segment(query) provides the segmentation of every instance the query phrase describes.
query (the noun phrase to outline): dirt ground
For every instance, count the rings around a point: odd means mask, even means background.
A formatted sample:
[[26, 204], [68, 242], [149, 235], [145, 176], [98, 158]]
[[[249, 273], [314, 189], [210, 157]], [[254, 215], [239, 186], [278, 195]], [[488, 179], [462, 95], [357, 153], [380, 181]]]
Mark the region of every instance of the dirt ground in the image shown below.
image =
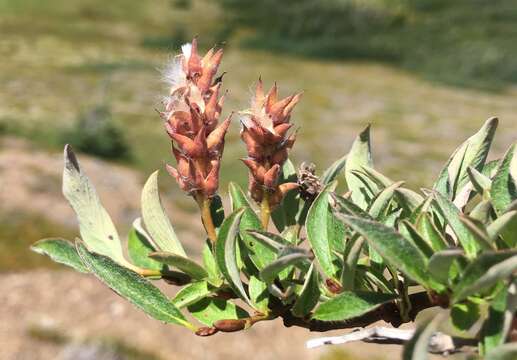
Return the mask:
[[[174, 326], [162, 324], [148, 317], [111, 291], [91, 276], [67, 271], [41, 271], [4, 274], [0, 275], [0, 345], [0, 360], [36, 360], [65, 359], [70, 343], [79, 343], [88, 339], [100, 339], [107, 338], [123, 340], [127, 344], [153, 355], [159, 359], [258, 359], [323, 359], [330, 351], [335, 353], [332, 359], [397, 359], [400, 350], [399, 346], [384, 346], [364, 344], [341, 346], [338, 353], [330, 348], [307, 350], [304, 341], [323, 334], [312, 334], [304, 329], [295, 328], [287, 329], [278, 321], [262, 323], [245, 332], [233, 334], [220, 334], [207, 338], [196, 337], [187, 330]], [[33, 335], [35, 329], [68, 337], [66, 343], [41, 340]]]

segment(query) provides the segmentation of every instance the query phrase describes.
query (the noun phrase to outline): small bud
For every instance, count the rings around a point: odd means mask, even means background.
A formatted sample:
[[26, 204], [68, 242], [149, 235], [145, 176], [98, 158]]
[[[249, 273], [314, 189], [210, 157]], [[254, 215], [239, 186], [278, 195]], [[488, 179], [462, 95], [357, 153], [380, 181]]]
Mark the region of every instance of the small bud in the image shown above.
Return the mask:
[[201, 327], [194, 333], [198, 336], [206, 337], [207, 336], [211, 336], [217, 333], [218, 331], [216, 328], [212, 327]]
[[244, 330], [246, 326], [246, 320], [242, 319], [226, 319], [224, 320], [219, 320], [214, 322], [213, 325], [217, 330], [224, 332], [234, 332]]
[[272, 189], [276, 187], [276, 183], [277, 183], [280, 170], [280, 165], [276, 164], [270, 168], [264, 175], [264, 186], [268, 189]]
[[342, 290], [342, 286], [336, 281], [330, 278], [327, 278], [325, 282], [327, 289], [332, 293], [337, 294], [341, 292]]

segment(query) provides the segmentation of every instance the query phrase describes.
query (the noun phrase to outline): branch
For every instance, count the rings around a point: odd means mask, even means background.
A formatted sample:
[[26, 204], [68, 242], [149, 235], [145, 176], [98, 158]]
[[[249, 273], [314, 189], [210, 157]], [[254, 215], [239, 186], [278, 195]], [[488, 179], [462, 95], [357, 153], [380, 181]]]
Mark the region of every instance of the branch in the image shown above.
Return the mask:
[[[400, 329], [381, 327], [374, 327], [367, 329], [359, 329], [350, 333], [341, 336], [316, 338], [309, 340], [306, 344], [307, 348], [314, 348], [326, 345], [334, 345], [347, 343], [357, 341], [382, 344], [397, 344], [401, 345], [411, 339], [415, 331], [414, 329]], [[462, 346], [476, 346], [476, 341], [472, 339], [455, 338], [440, 332], [436, 332], [432, 336], [429, 342], [428, 352], [439, 354], [447, 354], [461, 351]]]
[[[311, 331], [320, 332], [341, 329], [347, 329], [361, 327], [365, 327], [381, 320], [386, 322], [395, 327], [399, 327], [404, 322], [401, 317], [399, 310], [395, 303], [391, 302], [383, 305], [378, 308], [359, 317], [342, 321], [328, 322], [311, 319], [311, 320], [294, 317], [288, 310], [280, 315], [283, 319], [285, 327], [295, 326], [307, 328]], [[430, 299], [426, 291], [409, 295], [409, 299], [411, 304], [411, 309], [409, 313], [409, 321], [413, 321], [418, 313], [424, 309], [438, 305]]]

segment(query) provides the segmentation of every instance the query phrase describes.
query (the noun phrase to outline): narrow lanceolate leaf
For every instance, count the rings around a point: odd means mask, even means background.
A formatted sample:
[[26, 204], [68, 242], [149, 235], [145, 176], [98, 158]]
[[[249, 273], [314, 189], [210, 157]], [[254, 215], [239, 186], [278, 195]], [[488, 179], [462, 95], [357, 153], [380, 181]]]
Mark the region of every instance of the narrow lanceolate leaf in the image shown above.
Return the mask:
[[488, 317], [484, 323], [480, 335], [481, 341], [479, 345], [481, 355], [483, 355], [489, 352], [496, 347], [501, 345], [504, 343], [511, 328], [514, 314], [517, 309], [517, 283], [515, 282], [509, 286], [504, 286], [498, 291], [490, 305]]
[[208, 274], [208, 280], [213, 286], [219, 287], [222, 283], [222, 276], [216, 262], [212, 249], [212, 245], [209, 239], [207, 239], [203, 248], [202, 252], [203, 264]]
[[371, 167], [364, 165], [366, 166], [362, 166], [362, 169], [365, 174], [376, 184], [379, 189], [382, 189], [388, 187], [394, 183], [394, 181], [389, 178]]
[[264, 314], [267, 314], [269, 311], [268, 305], [269, 301], [269, 294], [267, 288], [267, 284], [256, 277], [252, 275], [249, 280], [248, 288], [249, 288], [250, 299], [252, 303], [254, 308]]
[[364, 238], [360, 236], [353, 236], [347, 241], [344, 252], [343, 259], [344, 260], [343, 265], [341, 277], [341, 283], [343, 290], [354, 290], [356, 277], [356, 270], [358, 262], [364, 242]]
[[250, 204], [241, 188], [235, 183], [231, 182], [229, 185], [229, 192], [231, 199], [233, 212], [241, 208], [245, 209], [240, 222], [239, 234], [249, 252], [251, 260], [260, 271], [262, 269], [275, 258], [275, 252], [268, 247], [256, 240], [253, 236], [248, 233], [248, 230], [263, 230], [260, 220], [257, 215], [252, 209]]
[[388, 206], [394, 195], [396, 189], [403, 185], [405, 183], [401, 181], [392, 184], [381, 191], [374, 200], [371, 205], [368, 211], [372, 218], [377, 219], [385, 212]]
[[477, 258], [465, 269], [461, 278], [454, 288], [452, 301], [457, 302], [463, 300], [468, 296], [482, 290], [488, 286], [492, 285], [499, 280], [505, 278], [515, 270], [517, 255], [517, 251], [509, 251], [487, 252], [482, 254]]
[[426, 287], [439, 291], [443, 290], [443, 286], [432, 279], [426, 269], [428, 264], [425, 256], [415, 245], [393, 229], [377, 222], [351, 216], [341, 215], [337, 215], [343, 222], [364, 237], [368, 242], [388, 263], [397, 268], [408, 277]]
[[309, 314], [312, 310], [317, 304], [321, 294], [318, 281], [318, 273], [315, 269], [314, 264], [311, 264], [309, 270], [305, 276], [305, 281], [303, 285], [302, 289], [295, 302], [291, 310], [292, 314], [297, 317], [304, 317]]
[[490, 193], [493, 205], [496, 211], [499, 215], [505, 212], [508, 207], [517, 197], [517, 148], [516, 144], [513, 144], [506, 153], [504, 157], [501, 161], [494, 176]]
[[133, 229], [131, 229], [128, 235], [128, 251], [129, 257], [134, 265], [145, 269], [160, 270], [164, 267], [162, 264], [150, 258], [149, 259], [149, 254], [157, 250], [152, 246], [150, 238], [146, 234], [141, 226], [141, 220], [139, 217], [133, 224]]
[[172, 301], [173, 304], [179, 309], [197, 302], [204, 298], [208, 296], [211, 292], [208, 287], [208, 283], [205, 281], [197, 281], [183, 287], [176, 295]]
[[[498, 281], [510, 278], [517, 270], [517, 254], [492, 266], [480, 277], [469, 285], [463, 285], [457, 293], [455, 293], [455, 298], [462, 299], [468, 296], [479, 292], [496, 284]], [[467, 269], [464, 271], [468, 271], [468, 267]]]
[[431, 218], [429, 213], [423, 212], [418, 218], [416, 226], [417, 230], [421, 235], [431, 246], [434, 251], [438, 251], [446, 249], [448, 246], [447, 242], [441, 232], [437, 228], [433, 222]]
[[326, 185], [334, 181], [341, 172], [345, 166], [346, 164], [347, 155], [345, 155], [335, 161], [330, 167], [326, 169], [320, 179], [322, 184]]
[[480, 247], [475, 237], [463, 223], [460, 218], [460, 211], [452, 202], [439, 192], [434, 192], [434, 198], [435, 202], [445, 219], [450, 226], [457, 237], [458, 241], [464, 249], [467, 256], [471, 258], [475, 257], [476, 253], [479, 251]]
[[[365, 184], [352, 172], [357, 171], [362, 171], [364, 166], [372, 167], [372, 160], [370, 144], [370, 125], [361, 132], [355, 140], [348, 155], [345, 167], [345, 176], [348, 188], [352, 193], [352, 201], [363, 209], [366, 209], [367, 205], [367, 199], [364, 194], [365, 188]], [[375, 187], [373, 181], [371, 185]]]
[[111, 259], [105, 256], [89, 252], [85, 246], [81, 241], [76, 241], [76, 248], [81, 258], [90, 270], [103, 282], [116, 292], [155, 319], [169, 323], [173, 323], [181, 325], [195, 331], [195, 327], [187, 321], [181, 312], [169, 300], [159, 289], [154, 286], [147, 280], [136, 273], [126, 268], [119, 265]]
[[486, 192], [489, 192], [491, 188], [492, 182], [490, 178], [484, 175], [473, 167], [468, 167], [467, 170], [468, 175], [471, 182], [473, 186], [478, 193], [482, 195]]
[[149, 253], [149, 257], [163, 264], [169, 265], [174, 267], [187, 274], [193, 278], [193, 279], [200, 280], [207, 278], [208, 274], [205, 269], [194, 261], [186, 257], [166, 252], [154, 252], [150, 254]]
[[441, 322], [443, 322], [444, 318], [443, 314], [438, 314], [430, 321], [418, 327], [413, 336], [405, 345], [403, 351], [403, 360], [426, 360], [429, 358], [428, 353], [428, 347], [432, 336], [437, 330]]
[[184, 256], [187, 256], [165, 212], [160, 199], [158, 188], [158, 171], [155, 171], [149, 178], [144, 186], [141, 197], [142, 215], [144, 223], [154, 243], [158, 248], [160, 250], [169, 252]]
[[307, 217], [306, 224], [307, 236], [316, 257], [323, 271], [328, 277], [335, 278], [337, 273], [337, 269], [333, 263], [332, 246], [333, 242], [338, 241], [342, 242], [345, 234], [343, 227], [337, 227], [333, 228], [329, 226], [333, 216], [334, 216], [329, 205], [329, 194], [337, 186], [336, 181], [325, 187], [315, 200], [309, 210]]
[[266, 283], [271, 284], [279, 273], [283, 270], [290, 266], [294, 265], [308, 258], [306, 251], [292, 251], [294, 252], [289, 252], [284, 255], [280, 256], [275, 260], [268, 265], [262, 270], [260, 272], [260, 276]]
[[338, 321], [350, 319], [360, 316], [373, 310], [385, 303], [395, 299], [396, 295], [392, 294], [365, 292], [352, 292], [346, 291], [321, 304], [316, 310], [312, 316], [313, 319], [325, 321]]
[[238, 209], [225, 219], [220, 229], [216, 243], [216, 261], [220, 270], [225, 278], [241, 298], [249, 304], [250, 301], [241, 281], [240, 274], [237, 264], [237, 241], [240, 223], [246, 209]]
[[411, 213], [419, 206], [424, 202], [424, 198], [419, 194], [412, 190], [404, 188], [397, 188], [395, 191], [395, 197], [399, 205], [403, 208], [409, 213]]
[[450, 270], [455, 260], [464, 256], [463, 250], [459, 249], [447, 249], [445, 250], [439, 251], [432, 255], [429, 261], [428, 268], [431, 275], [443, 284], [446, 285], [449, 283], [450, 277]]
[[128, 264], [123, 255], [119, 236], [109, 215], [102, 205], [94, 187], [86, 175], [82, 172], [77, 159], [70, 146], [66, 145], [64, 151], [63, 193], [75, 212], [79, 223], [80, 233], [83, 240], [91, 250], [99, 254], [107, 256], [113, 259], [121, 265]]
[[[271, 215], [273, 221], [278, 231], [282, 232], [285, 228], [296, 224], [296, 216], [299, 210], [300, 202], [299, 192], [296, 190], [291, 190], [283, 197], [281, 204], [274, 209]], [[279, 184], [290, 182], [297, 183], [297, 178], [296, 169], [290, 160], [287, 160], [282, 167], [281, 178], [280, 176]]]
[[31, 250], [37, 253], [47, 255], [54, 261], [71, 267], [77, 271], [84, 273], [88, 273], [90, 271], [84, 265], [73, 244], [67, 240], [54, 238], [40, 240], [32, 245]]
[[205, 298], [187, 307], [192, 316], [205, 325], [211, 326], [218, 320], [234, 319], [247, 318], [249, 315], [246, 311], [229, 301], [215, 298]]
[[493, 242], [496, 240], [499, 235], [506, 235], [504, 239], [508, 245], [513, 246], [517, 240], [515, 234], [515, 232], [511, 229], [517, 229], [517, 210], [513, 210], [505, 213], [500, 216], [489, 225], [487, 227], [487, 231], [490, 241]]
[[483, 168], [498, 124], [497, 118], [489, 118], [479, 131], [468, 139], [459, 147], [455, 151], [441, 172], [437, 181], [434, 186], [434, 189], [452, 201], [469, 180], [467, 172], [469, 165], [480, 172]]
[[256, 230], [249, 230], [248, 233], [253, 236], [256, 240], [269, 247], [276, 253], [280, 252], [286, 246], [291, 244], [280, 235], [268, 232]]

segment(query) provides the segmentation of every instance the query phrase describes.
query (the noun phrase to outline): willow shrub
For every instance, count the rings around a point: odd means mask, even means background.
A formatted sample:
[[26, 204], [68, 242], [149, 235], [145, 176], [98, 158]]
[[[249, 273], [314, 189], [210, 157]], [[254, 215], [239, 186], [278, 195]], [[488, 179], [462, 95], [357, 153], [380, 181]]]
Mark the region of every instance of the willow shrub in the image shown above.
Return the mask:
[[[91, 274], [153, 318], [185, 327], [200, 336], [245, 330], [260, 322], [281, 319], [286, 326], [298, 326], [317, 331], [364, 326], [383, 320], [395, 326], [412, 321], [423, 309], [441, 307], [440, 316], [447, 315], [442, 331], [471, 340], [480, 355], [495, 358], [508, 355], [508, 343], [517, 302], [515, 275], [517, 267], [517, 151], [514, 143], [500, 160], [486, 161], [498, 120], [490, 118], [480, 130], [455, 150], [431, 188], [416, 192], [382, 174], [372, 166], [369, 127], [359, 134], [348, 153], [318, 176], [311, 165], [302, 164], [298, 169], [287, 159], [275, 155], [292, 138], [287, 135], [260, 143], [259, 135], [278, 134], [278, 113], [271, 112], [276, 102], [276, 86], [264, 96], [260, 80], [251, 110], [243, 112], [242, 133], [249, 152], [246, 165], [250, 168], [250, 198], [236, 182], [229, 185], [230, 209], [225, 209], [214, 185], [213, 169], [199, 159], [209, 157], [213, 165], [222, 159], [221, 133], [212, 152], [195, 153], [192, 146], [197, 141], [203, 149], [210, 149], [210, 134], [222, 129], [217, 125], [194, 128], [195, 116], [206, 122], [209, 98], [220, 85], [220, 78], [213, 80], [204, 67], [214, 55], [213, 51], [203, 58], [195, 73], [191, 66], [197, 56], [195, 42], [177, 58], [183, 84], [174, 83], [165, 115], [167, 130], [173, 142], [179, 169], [168, 169], [180, 185], [199, 204], [206, 233], [201, 262], [191, 258], [186, 252], [161, 204], [158, 188], [158, 171], [152, 174], [142, 190], [142, 217], [135, 220], [127, 239], [128, 259], [116, 229], [70, 147], [64, 150], [63, 192], [78, 216], [81, 237], [72, 242], [61, 239], [43, 239], [31, 248], [81, 272]], [[426, 348], [414, 345], [425, 343], [434, 334], [428, 327], [437, 322], [423, 323], [405, 349], [405, 358], [422, 356]], [[178, 289], [172, 300], [152, 284], [162, 279]], [[176, 116], [186, 119], [191, 132], [181, 133], [174, 120]], [[192, 108], [189, 116], [174, 107], [183, 100]], [[337, 177], [346, 179], [347, 192], [337, 192]], [[196, 176], [207, 165], [209, 174]], [[210, 72], [215, 75], [217, 68], [212, 61]], [[277, 107], [285, 109], [293, 98]], [[290, 113], [281, 123], [289, 122]]]

